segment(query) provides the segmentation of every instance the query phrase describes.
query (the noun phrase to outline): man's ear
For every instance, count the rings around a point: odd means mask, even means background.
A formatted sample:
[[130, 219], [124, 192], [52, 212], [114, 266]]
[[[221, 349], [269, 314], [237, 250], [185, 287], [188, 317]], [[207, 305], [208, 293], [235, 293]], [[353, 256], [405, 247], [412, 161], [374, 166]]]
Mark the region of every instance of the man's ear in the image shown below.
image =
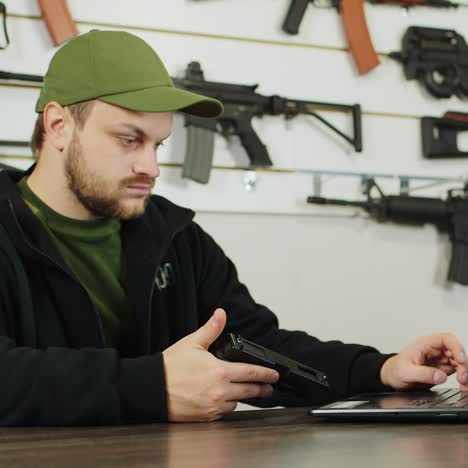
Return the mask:
[[45, 141], [58, 151], [62, 152], [66, 146], [71, 136], [73, 124], [69, 115], [68, 116], [65, 108], [56, 102], [52, 101], [47, 104], [43, 112], [43, 123], [44, 131], [46, 136]]

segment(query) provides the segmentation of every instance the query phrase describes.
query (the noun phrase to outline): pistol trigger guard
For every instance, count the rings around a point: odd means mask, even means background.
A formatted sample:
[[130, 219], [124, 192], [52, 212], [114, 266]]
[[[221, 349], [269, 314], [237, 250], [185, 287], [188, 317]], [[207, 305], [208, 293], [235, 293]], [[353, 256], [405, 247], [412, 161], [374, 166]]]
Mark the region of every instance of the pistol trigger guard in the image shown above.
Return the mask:
[[222, 120], [218, 122], [217, 128], [217, 132], [221, 134], [228, 141], [230, 137], [236, 133], [233, 129], [233, 125], [231, 123]]

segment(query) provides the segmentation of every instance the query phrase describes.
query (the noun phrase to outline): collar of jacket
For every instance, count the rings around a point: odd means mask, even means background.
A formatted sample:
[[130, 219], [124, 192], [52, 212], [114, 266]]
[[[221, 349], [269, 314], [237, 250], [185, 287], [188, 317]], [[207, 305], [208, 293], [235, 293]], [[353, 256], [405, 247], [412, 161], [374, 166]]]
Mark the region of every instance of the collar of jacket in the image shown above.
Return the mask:
[[[122, 222], [122, 246], [126, 261], [128, 296], [130, 305], [135, 314], [141, 352], [149, 353], [150, 339], [148, 330], [154, 281], [156, 270], [171, 244], [174, 237], [191, 223], [194, 215], [193, 211], [176, 205], [162, 197], [153, 194], [143, 216]], [[52, 266], [59, 267], [73, 276], [58, 252], [39, 219], [32, 212], [23, 200], [15, 184], [25, 175], [32, 173], [35, 164], [25, 171], [0, 170], [0, 221], [7, 231], [20, 256], [27, 261], [45, 262]], [[88, 339], [90, 326], [95, 328], [95, 316], [85, 321], [83, 314], [71, 314], [63, 312], [62, 316], [67, 324], [67, 329], [73, 334], [72, 341], [76, 346], [96, 346], [96, 336]]]

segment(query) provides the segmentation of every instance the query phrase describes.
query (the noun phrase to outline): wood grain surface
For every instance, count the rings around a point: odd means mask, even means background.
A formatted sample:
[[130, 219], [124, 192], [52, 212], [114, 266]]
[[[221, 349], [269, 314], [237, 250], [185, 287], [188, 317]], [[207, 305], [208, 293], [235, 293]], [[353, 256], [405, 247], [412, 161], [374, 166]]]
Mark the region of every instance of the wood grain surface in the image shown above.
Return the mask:
[[305, 408], [237, 412], [220, 421], [209, 423], [140, 425], [113, 427], [73, 428], [0, 428], [0, 465], [11, 468], [24, 467], [65, 467], [70, 468], [81, 467], [168, 467], [172, 468], [213, 466], [219, 468], [242, 467], [349, 467], [379, 467], [446, 468], [466, 466], [468, 451], [468, 438], [466, 426], [462, 424], [330, 423], [307, 416]]

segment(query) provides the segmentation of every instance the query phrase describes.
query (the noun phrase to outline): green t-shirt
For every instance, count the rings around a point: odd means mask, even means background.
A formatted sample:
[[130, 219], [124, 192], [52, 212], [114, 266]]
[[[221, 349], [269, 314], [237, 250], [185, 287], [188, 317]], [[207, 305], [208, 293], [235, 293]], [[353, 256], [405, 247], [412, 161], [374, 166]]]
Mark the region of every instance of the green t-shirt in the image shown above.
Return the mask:
[[53, 210], [34, 194], [26, 182], [27, 177], [23, 177], [17, 185], [24, 199], [43, 224], [59, 251], [68, 266], [87, 291], [102, 322], [107, 346], [118, 348], [121, 334], [125, 329], [130, 317], [129, 305], [126, 290], [125, 274], [120, 235], [120, 221], [115, 218], [110, 218], [90, 220], [78, 220], [66, 217]]

